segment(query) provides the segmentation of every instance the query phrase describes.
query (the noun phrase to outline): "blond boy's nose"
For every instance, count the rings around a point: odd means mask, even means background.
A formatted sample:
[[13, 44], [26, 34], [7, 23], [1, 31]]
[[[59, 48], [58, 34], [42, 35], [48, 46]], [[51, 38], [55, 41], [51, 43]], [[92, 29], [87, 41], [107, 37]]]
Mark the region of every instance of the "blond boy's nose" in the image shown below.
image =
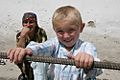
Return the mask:
[[66, 38], [70, 37], [68, 33], [66, 31], [64, 34], [64, 38]]

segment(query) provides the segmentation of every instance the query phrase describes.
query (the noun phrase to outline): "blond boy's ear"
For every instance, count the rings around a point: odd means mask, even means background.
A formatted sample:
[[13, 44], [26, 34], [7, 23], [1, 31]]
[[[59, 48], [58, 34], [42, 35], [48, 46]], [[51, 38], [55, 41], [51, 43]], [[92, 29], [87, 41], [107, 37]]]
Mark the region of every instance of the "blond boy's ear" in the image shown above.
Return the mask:
[[85, 25], [85, 23], [82, 23], [80, 26], [80, 34], [83, 30]]

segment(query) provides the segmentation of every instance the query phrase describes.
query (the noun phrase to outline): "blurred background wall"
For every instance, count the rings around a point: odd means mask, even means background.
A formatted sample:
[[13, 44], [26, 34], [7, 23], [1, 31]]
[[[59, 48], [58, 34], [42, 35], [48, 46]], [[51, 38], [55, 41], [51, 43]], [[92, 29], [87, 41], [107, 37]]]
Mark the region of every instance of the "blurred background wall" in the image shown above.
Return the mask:
[[[120, 30], [119, 26], [120, 24], [120, 0], [23, 0], [0, 0], [0, 38], [3, 38], [4, 40], [0, 41], [4, 43], [6, 43], [9, 39], [9, 41], [13, 42], [13, 40], [15, 40], [16, 31], [21, 29], [21, 20], [24, 12], [31, 11], [36, 13], [38, 17], [38, 21], [39, 25], [41, 25], [46, 31], [48, 35], [49, 33], [49, 37], [53, 36], [54, 33], [52, 29], [51, 19], [52, 15], [56, 8], [57, 8], [64, 5], [71, 5], [75, 7], [80, 10], [83, 20], [86, 24], [90, 21], [94, 21], [96, 24], [96, 32], [101, 34], [110, 34], [111, 33], [118, 34]], [[115, 36], [113, 34], [111, 35]], [[117, 37], [119, 37], [118, 35]]]

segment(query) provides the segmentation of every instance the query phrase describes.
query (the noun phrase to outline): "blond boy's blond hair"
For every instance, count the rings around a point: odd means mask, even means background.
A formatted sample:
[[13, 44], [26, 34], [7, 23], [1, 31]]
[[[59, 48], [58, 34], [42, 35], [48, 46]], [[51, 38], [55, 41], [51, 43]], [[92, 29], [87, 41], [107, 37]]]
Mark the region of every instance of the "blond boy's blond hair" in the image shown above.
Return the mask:
[[65, 6], [58, 8], [54, 13], [52, 19], [53, 28], [54, 27], [55, 27], [57, 22], [59, 22], [61, 20], [65, 20], [65, 19], [69, 21], [71, 21], [69, 22], [73, 25], [79, 26], [82, 22], [82, 20], [80, 12], [75, 8], [71, 6]]

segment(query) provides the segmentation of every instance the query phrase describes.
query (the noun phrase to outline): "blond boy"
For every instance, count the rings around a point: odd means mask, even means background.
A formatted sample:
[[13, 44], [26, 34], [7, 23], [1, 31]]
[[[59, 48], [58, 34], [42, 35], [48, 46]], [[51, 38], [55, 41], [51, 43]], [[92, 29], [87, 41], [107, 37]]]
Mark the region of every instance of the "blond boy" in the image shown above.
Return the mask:
[[[11, 62], [20, 63], [25, 55], [39, 55], [50, 56], [54, 57], [71, 59], [75, 60], [75, 62], [76, 66], [64, 65], [57, 64], [53, 64], [49, 67], [48, 74], [48, 79], [51, 80], [87, 80], [87, 79], [91, 80], [95, 80], [97, 73], [97, 69], [91, 69], [93, 62], [97, 57], [96, 50], [95, 46], [88, 42], [83, 41], [80, 39], [79, 38], [80, 34], [83, 30], [84, 26], [84, 24], [82, 21], [81, 15], [77, 9], [71, 6], [65, 6], [58, 8], [54, 13], [52, 18], [53, 28], [57, 36], [57, 37], [51, 39], [46, 41], [47, 42], [42, 43], [30, 42], [26, 48], [17, 48], [9, 49], [8, 52], [8, 57], [9, 57]], [[39, 80], [39, 78], [37, 79]]]

